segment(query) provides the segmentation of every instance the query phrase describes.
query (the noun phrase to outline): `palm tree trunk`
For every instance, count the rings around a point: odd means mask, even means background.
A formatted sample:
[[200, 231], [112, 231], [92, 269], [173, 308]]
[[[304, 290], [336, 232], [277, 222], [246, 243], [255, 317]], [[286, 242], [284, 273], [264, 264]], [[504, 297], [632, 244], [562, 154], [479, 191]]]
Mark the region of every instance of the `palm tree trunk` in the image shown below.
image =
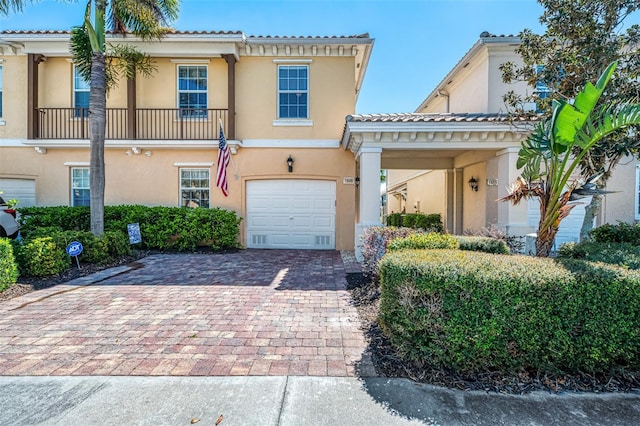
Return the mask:
[[104, 147], [106, 123], [106, 80], [105, 76], [106, 60], [103, 52], [93, 52], [92, 58], [89, 107], [90, 135], [90, 206], [91, 232], [96, 236], [101, 236], [104, 232], [104, 203], [105, 181]]

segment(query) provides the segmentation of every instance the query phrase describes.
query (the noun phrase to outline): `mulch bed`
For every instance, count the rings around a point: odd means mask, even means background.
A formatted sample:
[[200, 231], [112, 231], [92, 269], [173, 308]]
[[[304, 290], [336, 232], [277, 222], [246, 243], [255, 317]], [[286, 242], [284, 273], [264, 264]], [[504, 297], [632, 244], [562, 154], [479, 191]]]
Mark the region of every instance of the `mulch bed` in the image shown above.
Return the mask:
[[545, 374], [525, 371], [516, 375], [506, 375], [500, 372], [488, 372], [471, 376], [462, 376], [452, 371], [431, 366], [427, 363], [419, 364], [408, 362], [399, 357], [377, 323], [380, 301], [379, 285], [360, 273], [347, 274], [347, 288], [351, 295], [353, 305], [357, 308], [361, 322], [361, 326], [369, 343], [368, 352], [372, 359], [377, 374], [382, 377], [396, 377], [408, 378], [414, 381], [463, 390], [477, 390], [513, 394], [521, 394], [539, 390], [557, 392], [640, 392], [640, 372], [633, 375], [622, 375], [614, 377], [584, 374], [570, 375], [561, 375]]

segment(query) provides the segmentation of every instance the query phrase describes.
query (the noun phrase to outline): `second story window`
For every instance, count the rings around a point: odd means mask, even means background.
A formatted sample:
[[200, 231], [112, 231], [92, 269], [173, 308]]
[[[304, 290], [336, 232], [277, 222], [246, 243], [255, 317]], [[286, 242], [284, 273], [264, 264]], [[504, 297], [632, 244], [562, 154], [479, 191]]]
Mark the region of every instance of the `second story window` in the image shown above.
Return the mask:
[[187, 117], [206, 117], [208, 104], [207, 99], [207, 67], [199, 65], [195, 66], [182, 65], [178, 67], [178, 107], [181, 111], [181, 115]]
[[89, 99], [90, 86], [89, 82], [85, 81], [79, 72], [78, 68], [74, 67], [74, 83], [73, 87], [74, 97], [74, 117], [88, 117]]
[[280, 65], [278, 68], [278, 119], [305, 119], [309, 118], [308, 86], [308, 72], [309, 70], [307, 65]]

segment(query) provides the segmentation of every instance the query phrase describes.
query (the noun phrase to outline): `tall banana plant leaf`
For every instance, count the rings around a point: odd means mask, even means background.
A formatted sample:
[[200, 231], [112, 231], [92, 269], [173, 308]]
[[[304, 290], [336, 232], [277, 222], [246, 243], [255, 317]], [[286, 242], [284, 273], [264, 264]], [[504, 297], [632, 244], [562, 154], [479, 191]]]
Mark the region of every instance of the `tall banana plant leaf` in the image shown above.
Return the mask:
[[517, 167], [522, 169], [521, 175], [509, 190], [509, 194], [500, 200], [517, 204], [524, 199], [538, 198], [540, 202], [540, 218], [536, 242], [536, 251], [538, 256], [549, 257], [561, 221], [568, 216], [575, 204], [572, 203], [572, 193], [578, 189], [583, 182], [571, 179], [581, 160], [593, 146], [610, 134], [621, 131], [632, 125], [640, 124], [640, 104], [633, 103], [611, 104], [598, 107], [598, 102], [617, 66], [615, 61], [607, 67], [595, 85], [589, 83], [578, 95], [573, 104], [562, 101], [554, 101], [552, 116], [538, 123], [529, 137], [522, 143], [517, 162]]

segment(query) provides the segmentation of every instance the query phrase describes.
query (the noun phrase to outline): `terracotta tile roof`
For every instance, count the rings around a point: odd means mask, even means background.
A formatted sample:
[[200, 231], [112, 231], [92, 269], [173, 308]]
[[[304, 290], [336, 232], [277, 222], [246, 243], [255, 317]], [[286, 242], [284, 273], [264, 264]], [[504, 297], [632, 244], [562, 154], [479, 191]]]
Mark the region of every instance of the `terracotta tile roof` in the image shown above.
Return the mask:
[[523, 122], [528, 121], [537, 121], [537, 116], [525, 117], [517, 117], [511, 118], [508, 114], [486, 113], [391, 113], [389, 114], [363, 114], [349, 115], [345, 118], [347, 122], [501, 122], [508, 122], [511, 120]]
[[361, 38], [366, 39], [370, 38], [369, 33], [365, 33], [361, 34], [345, 36], [285, 36], [281, 36], [259, 35], [251, 35], [247, 37], [250, 39], [274, 39], [278, 40], [285, 39], [294, 39], [292, 40], [301, 39], [346, 39]]
[[[23, 35], [29, 34], [30, 35], [42, 35], [65, 34], [70, 34], [70, 30], [2, 30], [0, 34]], [[244, 34], [240, 31], [210, 31], [200, 30], [188, 31], [174, 30], [169, 33], [174, 34], [180, 34], [189, 35], [193, 34], [216, 35], [240, 35]], [[108, 32], [108, 34], [112, 34], [112, 32]]]
[[[282, 36], [260, 35], [254, 35], [248, 36], [249, 39], [272, 40], [287, 40], [316, 39], [320, 40], [331, 39], [366, 39], [370, 38], [369, 33], [363, 33], [363, 34], [340, 36]], [[11, 35], [47, 35], [70, 34], [70, 30], [1, 30], [0, 34]], [[174, 30], [169, 33], [171, 34], [184, 35], [242, 35], [243, 31], [228, 31], [190, 30]], [[110, 31], [108, 34], [112, 34]]]

